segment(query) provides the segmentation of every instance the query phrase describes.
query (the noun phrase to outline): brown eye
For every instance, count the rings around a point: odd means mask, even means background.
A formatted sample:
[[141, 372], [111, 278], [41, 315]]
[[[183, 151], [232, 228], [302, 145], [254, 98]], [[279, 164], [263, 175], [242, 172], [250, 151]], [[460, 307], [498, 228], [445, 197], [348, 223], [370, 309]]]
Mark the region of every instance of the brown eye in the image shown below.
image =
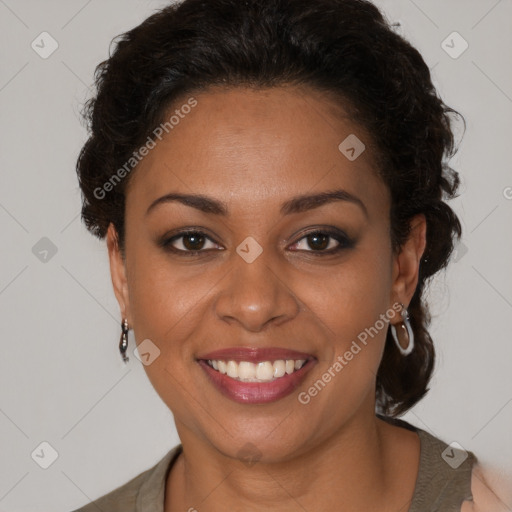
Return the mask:
[[185, 234], [187, 235], [182, 236], [183, 240], [183, 246], [188, 250], [199, 250], [203, 248], [206, 238], [198, 233]]
[[309, 246], [310, 247], [315, 250], [322, 250], [327, 248], [329, 244], [329, 240], [331, 236], [320, 233], [309, 234], [306, 238]]
[[307, 234], [293, 244], [292, 249], [295, 250], [321, 254], [332, 254], [345, 249], [354, 247], [355, 242], [348, 237], [345, 233], [336, 229], [326, 229], [314, 231]]
[[193, 254], [201, 252], [206, 252], [207, 249], [215, 249], [219, 246], [213, 242], [206, 234], [200, 231], [192, 231], [190, 230], [181, 232], [169, 238], [167, 238], [161, 242], [162, 247], [168, 250], [179, 253], [185, 253]]

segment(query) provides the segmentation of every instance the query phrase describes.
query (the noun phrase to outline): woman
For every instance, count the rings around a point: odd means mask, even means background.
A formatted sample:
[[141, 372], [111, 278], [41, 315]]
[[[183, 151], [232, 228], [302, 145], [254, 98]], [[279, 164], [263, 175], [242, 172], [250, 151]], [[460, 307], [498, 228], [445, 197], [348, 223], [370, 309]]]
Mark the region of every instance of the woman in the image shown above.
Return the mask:
[[434, 365], [434, 348], [428, 332], [429, 316], [422, 292], [431, 277], [446, 265], [462, 226], [445, 200], [455, 197], [459, 176], [445, 164], [454, 151], [450, 109], [437, 97], [428, 68], [419, 53], [393, 31], [373, 4], [360, 0], [208, 0], [187, 0], [162, 10], [122, 36], [112, 56], [97, 71], [98, 94], [88, 105], [91, 134], [79, 157], [77, 169], [83, 196], [82, 216], [91, 233], [107, 241], [112, 279], [121, 314], [120, 354], [126, 361], [131, 329], [150, 382], [173, 413], [181, 443], [152, 468], [80, 511], [147, 511], [302, 510], [313, 511], [467, 511], [480, 502], [491, 511], [490, 491], [475, 470], [475, 457], [397, 418], [424, 397]]

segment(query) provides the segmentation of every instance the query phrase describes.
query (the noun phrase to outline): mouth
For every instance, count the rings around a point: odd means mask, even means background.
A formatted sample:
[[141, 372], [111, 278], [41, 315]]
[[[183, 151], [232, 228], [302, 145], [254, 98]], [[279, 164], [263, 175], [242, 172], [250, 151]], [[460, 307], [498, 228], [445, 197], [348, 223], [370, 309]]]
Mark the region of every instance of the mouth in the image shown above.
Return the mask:
[[289, 375], [302, 368], [306, 362], [305, 358], [296, 360], [290, 359], [284, 360], [280, 359], [275, 361], [262, 361], [255, 363], [248, 361], [242, 361], [238, 362], [231, 360], [207, 360], [206, 363], [216, 371], [233, 379], [243, 382], [271, 382], [288, 374]]
[[272, 402], [283, 398], [293, 392], [301, 383], [308, 372], [317, 362], [316, 357], [305, 353], [275, 348], [253, 348], [240, 347], [232, 349], [226, 349], [210, 353], [200, 357], [196, 360], [206, 373], [210, 381], [218, 391], [235, 402], [247, 404], [259, 404]]

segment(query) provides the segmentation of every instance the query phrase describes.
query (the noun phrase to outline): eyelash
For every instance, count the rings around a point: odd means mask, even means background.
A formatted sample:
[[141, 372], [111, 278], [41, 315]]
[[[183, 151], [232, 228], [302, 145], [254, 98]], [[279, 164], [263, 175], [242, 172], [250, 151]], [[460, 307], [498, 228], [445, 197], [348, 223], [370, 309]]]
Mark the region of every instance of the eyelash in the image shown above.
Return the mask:
[[[342, 231], [332, 228], [321, 228], [306, 233], [291, 245], [295, 245], [309, 236], [322, 234], [328, 236], [328, 238], [336, 240], [339, 245], [328, 250], [297, 250], [300, 252], [306, 252], [311, 253], [315, 256], [332, 255], [337, 253], [345, 249], [349, 249], [354, 247], [355, 241], [351, 239]], [[171, 237], [164, 238], [159, 245], [166, 250], [181, 256], [189, 257], [197, 255], [208, 251], [208, 249], [194, 250], [189, 250], [177, 249], [171, 245], [173, 242], [188, 235], [198, 235], [205, 238], [211, 242], [215, 243], [205, 232], [198, 229], [188, 229], [176, 233]]]

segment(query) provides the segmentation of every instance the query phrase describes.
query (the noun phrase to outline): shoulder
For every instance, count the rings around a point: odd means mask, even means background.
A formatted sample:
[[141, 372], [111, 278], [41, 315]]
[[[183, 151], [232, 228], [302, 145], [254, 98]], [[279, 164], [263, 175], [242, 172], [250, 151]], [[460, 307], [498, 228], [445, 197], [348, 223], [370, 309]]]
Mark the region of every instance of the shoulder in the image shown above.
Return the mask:
[[135, 512], [137, 496], [142, 485], [152, 468], [138, 475], [126, 483], [118, 487], [107, 494], [100, 497], [88, 504], [72, 512], [98, 512], [98, 510], [103, 510], [111, 512]]
[[[471, 473], [477, 457], [471, 452], [465, 450], [455, 443], [448, 444], [440, 438], [418, 427], [412, 425], [403, 420], [395, 418], [390, 421], [395, 425], [416, 432], [420, 440], [419, 464], [414, 492], [410, 506], [409, 512], [421, 512], [426, 510], [437, 511], [460, 511], [461, 504], [466, 500], [471, 500], [472, 496], [471, 487]], [[475, 512], [471, 510], [463, 512]]]
[[480, 463], [476, 463], [473, 469], [471, 477], [471, 489], [473, 501], [464, 501], [461, 508], [461, 512], [508, 512], [512, 509], [508, 508], [512, 503], [512, 483], [509, 478], [508, 483], [496, 483], [489, 469], [485, 469]]
[[138, 512], [144, 510], [146, 506], [150, 503], [154, 506], [161, 506], [163, 511], [163, 504], [165, 489], [165, 484], [167, 472], [172, 462], [181, 451], [181, 444], [176, 446], [166, 453], [167, 454], [153, 466], [133, 478], [126, 483], [116, 488], [112, 491], [98, 498], [73, 512], [98, 512], [98, 510], [113, 512]]

